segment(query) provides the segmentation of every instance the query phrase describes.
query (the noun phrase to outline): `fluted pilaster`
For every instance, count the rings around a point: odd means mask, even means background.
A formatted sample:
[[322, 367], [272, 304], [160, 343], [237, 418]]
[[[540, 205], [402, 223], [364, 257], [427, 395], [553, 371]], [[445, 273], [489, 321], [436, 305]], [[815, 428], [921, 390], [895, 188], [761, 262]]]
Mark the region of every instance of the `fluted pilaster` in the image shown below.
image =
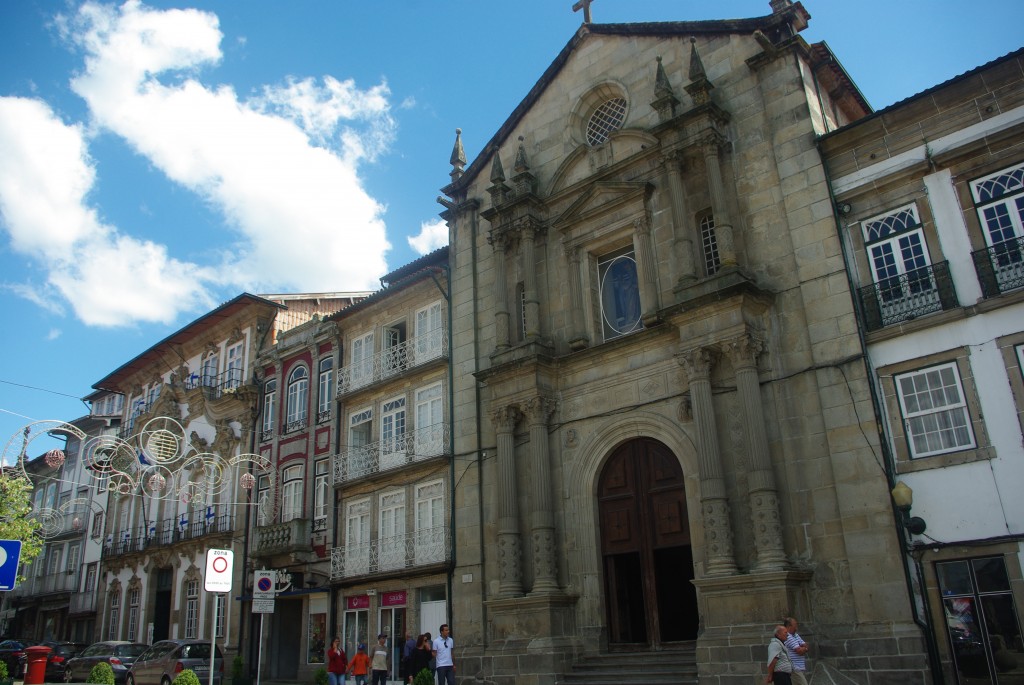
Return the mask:
[[590, 342], [585, 332], [584, 314], [581, 281], [581, 272], [582, 250], [579, 246], [566, 245], [565, 250], [568, 263], [568, 272], [567, 276], [572, 310], [572, 335], [569, 342], [571, 349], [578, 350], [586, 348]]
[[706, 166], [709, 192], [711, 197], [719, 255], [723, 267], [728, 266], [737, 266], [737, 261], [732, 224], [725, 193], [720, 161], [721, 140], [716, 136], [711, 136], [703, 144], [702, 148]]
[[687, 372], [696, 433], [701, 487], [701, 504], [707, 549], [706, 574], [711, 575], [722, 575], [736, 572], [730, 512], [721, 462], [711, 390], [710, 371], [717, 358], [717, 352], [707, 348], [698, 348], [677, 354], [677, 359]]
[[514, 453], [513, 431], [522, 414], [516, 406], [506, 406], [495, 410], [492, 415], [492, 420], [495, 427], [497, 444], [498, 534], [499, 594], [505, 596], [522, 594], [522, 554], [519, 528], [518, 499]]
[[669, 201], [672, 219], [675, 251], [675, 271], [678, 285], [686, 285], [697, 280], [694, 244], [694, 229], [686, 208], [682, 176], [681, 161], [679, 153], [672, 153], [664, 156], [663, 163], [666, 171]]
[[495, 324], [496, 328], [495, 345], [497, 350], [507, 350], [510, 346], [510, 313], [508, 303], [508, 295], [506, 271], [506, 253], [512, 241], [507, 234], [497, 234], [493, 232], [489, 238], [494, 250], [495, 268], [494, 294], [495, 298]]
[[640, 286], [640, 292], [642, 319], [646, 327], [656, 323], [658, 319], [658, 300], [657, 277], [651, 239], [650, 223], [646, 216], [634, 220], [634, 247], [637, 257], [638, 279]]
[[536, 234], [540, 227], [536, 222], [530, 219], [523, 219], [520, 224], [520, 245], [524, 278], [524, 327], [526, 340], [537, 340], [540, 336], [540, 324], [538, 290], [536, 285], [535, 248]]
[[532, 492], [534, 504], [532, 515], [533, 568], [534, 572], [533, 594], [558, 590], [557, 578], [558, 570], [552, 500], [551, 466], [548, 439], [548, 422], [556, 406], [555, 400], [537, 396], [522, 406], [529, 428], [532, 478]]

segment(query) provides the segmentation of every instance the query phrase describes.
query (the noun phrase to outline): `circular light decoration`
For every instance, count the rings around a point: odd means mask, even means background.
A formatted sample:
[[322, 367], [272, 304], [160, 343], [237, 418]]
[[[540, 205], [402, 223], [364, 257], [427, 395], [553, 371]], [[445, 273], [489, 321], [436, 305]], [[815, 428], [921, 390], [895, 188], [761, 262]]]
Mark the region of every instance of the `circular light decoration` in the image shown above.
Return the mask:
[[166, 481], [165, 477], [159, 474], [153, 474], [148, 480], [149, 489], [154, 492], [162, 492], [166, 485]]
[[240, 486], [246, 490], [250, 490], [254, 487], [256, 478], [252, 474], [246, 473], [241, 476], [240, 481]]
[[46, 464], [51, 468], [56, 468], [64, 464], [65, 458], [63, 451], [56, 449], [52, 449], [46, 453], [44, 459]]

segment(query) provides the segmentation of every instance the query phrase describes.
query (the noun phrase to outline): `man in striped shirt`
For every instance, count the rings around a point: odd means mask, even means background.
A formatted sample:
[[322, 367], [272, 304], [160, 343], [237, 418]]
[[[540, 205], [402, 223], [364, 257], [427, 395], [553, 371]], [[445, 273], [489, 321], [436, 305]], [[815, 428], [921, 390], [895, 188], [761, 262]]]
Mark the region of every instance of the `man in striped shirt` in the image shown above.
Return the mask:
[[787, 630], [788, 636], [785, 640], [785, 645], [793, 666], [792, 681], [794, 685], [807, 685], [807, 681], [805, 676], [806, 666], [806, 661], [805, 656], [808, 651], [808, 646], [797, 632], [798, 626], [798, 622], [794, 617], [789, 617], [784, 620], [783, 624]]

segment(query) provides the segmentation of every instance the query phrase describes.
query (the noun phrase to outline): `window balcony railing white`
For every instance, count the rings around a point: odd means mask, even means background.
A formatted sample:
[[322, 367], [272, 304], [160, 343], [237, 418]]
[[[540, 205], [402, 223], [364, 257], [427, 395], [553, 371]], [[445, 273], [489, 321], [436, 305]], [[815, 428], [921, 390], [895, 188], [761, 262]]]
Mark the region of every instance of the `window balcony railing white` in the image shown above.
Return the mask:
[[1024, 287], [1024, 238], [1013, 238], [993, 246], [974, 251], [972, 256], [985, 298], [998, 296], [1002, 293]]
[[259, 526], [255, 530], [255, 543], [253, 552], [256, 556], [290, 553], [310, 550], [310, 520], [306, 518], [296, 518], [286, 522]]
[[378, 354], [358, 360], [338, 371], [338, 396], [342, 396], [353, 391], [394, 376], [437, 359], [448, 356], [448, 331], [442, 327], [390, 347]]
[[451, 558], [451, 542], [448, 526], [435, 526], [399, 536], [384, 538], [363, 543], [331, 549], [331, 580], [348, 579], [371, 574], [397, 572], [449, 562]]
[[94, 590], [83, 592], [77, 592], [71, 596], [69, 609], [69, 613], [78, 614], [94, 612], [97, 610], [97, 604], [98, 594]]
[[79, 584], [79, 575], [77, 570], [70, 571], [62, 571], [41, 576], [36, 579], [34, 590], [33, 594], [38, 595], [71, 592], [77, 592]]
[[333, 460], [333, 481], [335, 485], [366, 477], [378, 473], [403, 467], [414, 462], [449, 454], [449, 423], [439, 423], [414, 431], [405, 433], [396, 438], [371, 443], [334, 455]]
[[858, 289], [866, 330], [872, 331], [894, 324], [914, 319], [931, 313], [955, 308], [958, 304], [947, 261], [942, 261]]

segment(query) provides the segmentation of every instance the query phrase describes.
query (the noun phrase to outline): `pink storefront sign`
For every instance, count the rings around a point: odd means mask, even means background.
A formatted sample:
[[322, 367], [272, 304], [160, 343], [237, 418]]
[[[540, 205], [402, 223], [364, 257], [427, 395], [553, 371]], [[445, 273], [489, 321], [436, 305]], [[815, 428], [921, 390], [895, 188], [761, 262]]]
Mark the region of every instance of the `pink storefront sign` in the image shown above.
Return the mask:
[[405, 606], [407, 602], [407, 591], [393, 591], [381, 593], [381, 606]]
[[370, 598], [366, 594], [361, 596], [350, 596], [346, 598], [346, 608], [350, 610], [364, 609], [368, 609], [370, 605]]

